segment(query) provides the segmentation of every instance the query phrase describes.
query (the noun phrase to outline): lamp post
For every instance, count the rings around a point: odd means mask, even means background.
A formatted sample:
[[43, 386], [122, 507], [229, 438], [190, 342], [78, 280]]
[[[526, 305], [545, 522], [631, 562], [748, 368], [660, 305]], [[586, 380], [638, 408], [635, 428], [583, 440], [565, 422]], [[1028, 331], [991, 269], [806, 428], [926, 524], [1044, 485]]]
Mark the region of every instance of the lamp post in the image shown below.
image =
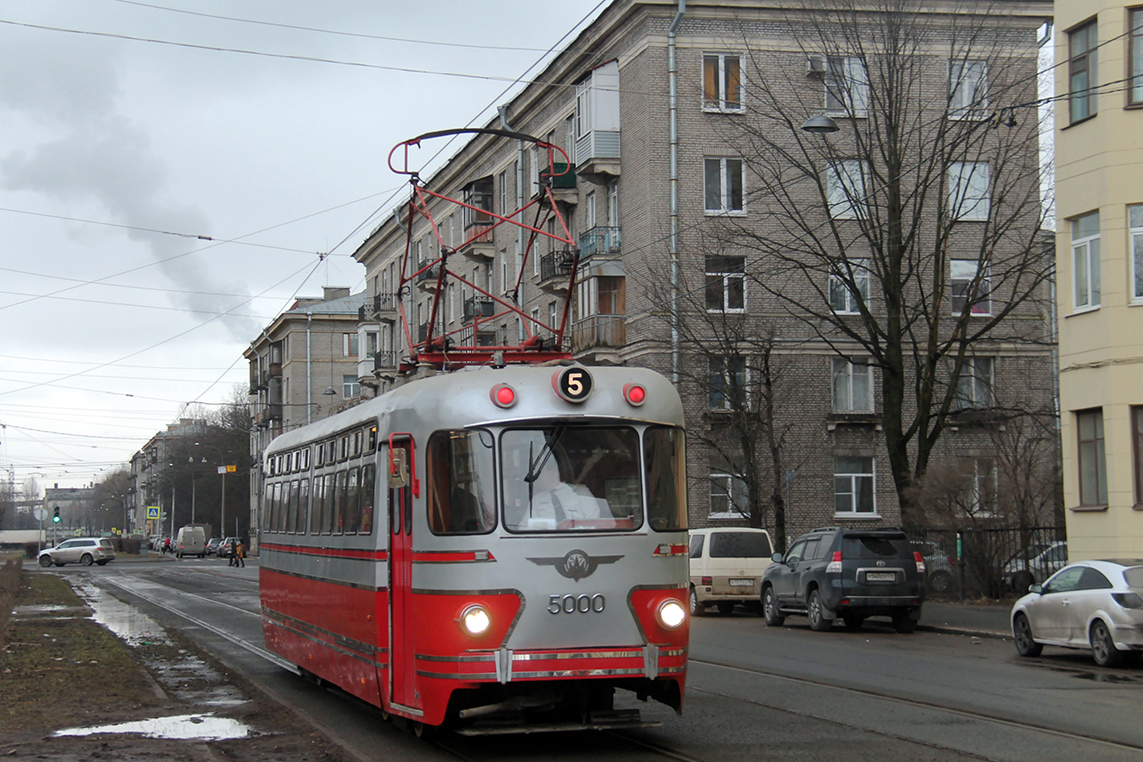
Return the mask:
[[219, 525], [219, 536], [225, 536], [226, 527], [225, 522], [226, 480], [226, 475], [234, 466], [225, 463], [225, 457], [220, 449], [214, 446], [195, 442], [195, 447], [205, 447], [214, 450], [218, 455], [218, 473], [222, 476], [221, 483], [220, 518]]

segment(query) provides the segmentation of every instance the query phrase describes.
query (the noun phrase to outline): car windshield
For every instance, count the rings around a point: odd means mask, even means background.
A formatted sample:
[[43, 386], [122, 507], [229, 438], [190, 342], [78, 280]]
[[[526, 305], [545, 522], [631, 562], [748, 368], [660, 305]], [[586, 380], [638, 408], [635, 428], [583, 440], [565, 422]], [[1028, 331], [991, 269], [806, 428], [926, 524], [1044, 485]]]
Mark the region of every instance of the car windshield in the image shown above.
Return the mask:
[[501, 467], [504, 525], [511, 532], [606, 531], [635, 529], [643, 524], [643, 498], [639, 435], [634, 428], [626, 426], [575, 426], [561, 425], [505, 430], [501, 436]]

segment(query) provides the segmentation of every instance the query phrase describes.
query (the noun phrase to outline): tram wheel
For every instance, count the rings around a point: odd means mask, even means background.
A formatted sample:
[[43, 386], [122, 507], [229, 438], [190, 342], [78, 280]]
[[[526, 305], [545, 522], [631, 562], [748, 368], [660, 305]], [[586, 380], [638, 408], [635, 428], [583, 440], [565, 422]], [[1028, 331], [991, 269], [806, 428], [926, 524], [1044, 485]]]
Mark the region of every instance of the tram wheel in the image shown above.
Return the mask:
[[429, 731], [429, 727], [420, 721], [412, 723], [412, 728], [413, 732], [417, 738], [423, 738]]

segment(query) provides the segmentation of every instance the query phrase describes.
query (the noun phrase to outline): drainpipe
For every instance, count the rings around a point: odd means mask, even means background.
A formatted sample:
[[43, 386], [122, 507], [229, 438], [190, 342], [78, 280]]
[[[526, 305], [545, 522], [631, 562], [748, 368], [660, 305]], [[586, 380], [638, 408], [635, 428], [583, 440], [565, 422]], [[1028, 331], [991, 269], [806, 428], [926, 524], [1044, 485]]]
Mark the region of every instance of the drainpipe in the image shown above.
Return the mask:
[[678, 181], [677, 63], [676, 56], [676, 33], [686, 9], [686, 0], [679, 0], [677, 12], [669, 28], [668, 35], [669, 124], [670, 167], [669, 172], [670, 204], [669, 227], [669, 250], [671, 293], [670, 306], [672, 369], [672, 382], [677, 385], [679, 381], [680, 348], [678, 300], [679, 296], [678, 221], [679, 206]]
[[306, 378], [307, 420], [307, 424], [312, 423], [312, 405], [308, 403], [312, 400], [311, 377], [311, 334], [312, 312], [307, 311], [306, 315], [307, 319], [306, 334], [306, 368], [307, 374]]

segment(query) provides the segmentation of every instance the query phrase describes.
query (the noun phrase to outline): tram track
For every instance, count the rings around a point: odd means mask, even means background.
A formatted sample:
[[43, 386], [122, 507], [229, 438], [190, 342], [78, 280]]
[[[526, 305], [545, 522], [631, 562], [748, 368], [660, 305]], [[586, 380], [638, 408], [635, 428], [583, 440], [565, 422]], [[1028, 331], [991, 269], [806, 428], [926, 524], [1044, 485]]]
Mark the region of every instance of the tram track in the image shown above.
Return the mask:
[[[993, 726], [1045, 734], [1063, 740], [1096, 744], [1103, 747], [1130, 752], [1143, 752], [1143, 745], [1104, 739], [1093, 735], [1061, 730], [1046, 725], [997, 717], [973, 710], [950, 707], [931, 702], [784, 674], [778, 672], [734, 666], [692, 658], [689, 663], [773, 680], [829, 690], [835, 693], [843, 693], [890, 703], [901, 706], [941, 713], [956, 718], [986, 723]], [[947, 745], [929, 742], [914, 736], [873, 728], [863, 724], [847, 722], [824, 714], [795, 709], [775, 703], [745, 698], [728, 693], [697, 687], [692, 683], [689, 690], [732, 701], [744, 702], [757, 707], [853, 730], [871, 733], [936, 749], [955, 752], [982, 759], [994, 759], [988, 756], [977, 754]]]

